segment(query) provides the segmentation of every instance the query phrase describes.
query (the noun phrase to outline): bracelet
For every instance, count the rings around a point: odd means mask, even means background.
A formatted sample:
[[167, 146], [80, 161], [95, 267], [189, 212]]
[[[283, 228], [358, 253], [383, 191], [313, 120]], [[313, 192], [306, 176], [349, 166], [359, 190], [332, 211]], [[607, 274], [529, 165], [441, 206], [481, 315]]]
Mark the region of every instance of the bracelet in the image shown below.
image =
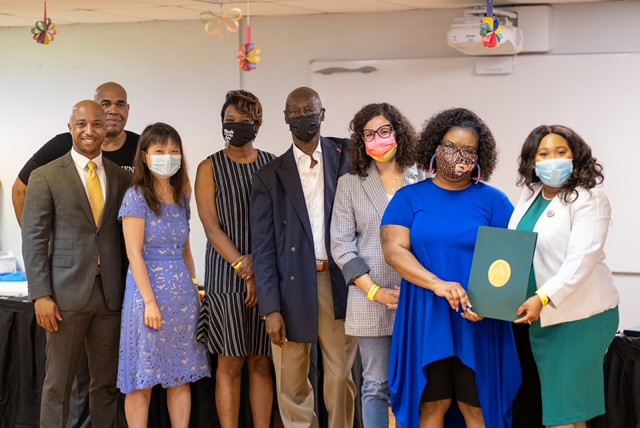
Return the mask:
[[550, 300], [548, 296], [547, 295], [540, 292], [536, 291], [536, 294], [539, 298], [543, 306], [543, 307], [548, 305], [550, 302]]
[[192, 282], [194, 285], [198, 285], [198, 281], [196, 277], [192, 277]]
[[371, 301], [375, 301], [375, 296], [380, 289], [381, 288], [379, 285], [375, 284], [369, 289], [367, 296], [367, 298]]
[[242, 262], [241, 260], [239, 261], [234, 265], [232, 265], [233, 269], [237, 271], [242, 267]]

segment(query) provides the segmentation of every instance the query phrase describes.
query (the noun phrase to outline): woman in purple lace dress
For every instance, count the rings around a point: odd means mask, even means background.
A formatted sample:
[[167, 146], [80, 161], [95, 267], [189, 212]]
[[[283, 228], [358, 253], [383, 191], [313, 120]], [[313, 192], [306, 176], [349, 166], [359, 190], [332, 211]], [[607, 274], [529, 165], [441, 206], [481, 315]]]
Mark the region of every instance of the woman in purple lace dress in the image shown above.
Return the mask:
[[179, 134], [170, 126], [159, 122], [147, 127], [140, 137], [134, 164], [135, 171], [133, 185], [125, 195], [119, 214], [123, 224], [125, 242], [130, 265], [127, 276], [122, 316], [118, 378], [118, 388], [126, 394], [125, 411], [129, 428], [146, 427], [152, 386], [159, 384], [166, 388], [169, 413], [172, 427], [188, 427], [191, 406], [190, 383], [211, 374], [206, 347], [196, 341], [196, 331], [200, 306], [197, 289], [192, 280], [195, 276], [195, 268], [189, 242], [189, 182], [182, 154], [182, 144]]

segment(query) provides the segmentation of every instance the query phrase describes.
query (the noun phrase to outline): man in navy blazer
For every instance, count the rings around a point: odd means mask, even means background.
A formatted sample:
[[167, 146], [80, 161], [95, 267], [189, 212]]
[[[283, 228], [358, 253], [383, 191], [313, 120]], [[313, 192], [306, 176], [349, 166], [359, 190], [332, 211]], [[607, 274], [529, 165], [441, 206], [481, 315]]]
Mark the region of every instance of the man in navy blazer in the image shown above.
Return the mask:
[[293, 144], [289, 150], [256, 173], [252, 181], [251, 214], [252, 255], [260, 312], [265, 318], [267, 333], [271, 337], [280, 415], [286, 427], [300, 426], [318, 427], [318, 420], [314, 410], [313, 389], [308, 379], [311, 345], [318, 342], [322, 350], [324, 373], [324, 397], [329, 417], [329, 428], [353, 427], [355, 390], [351, 372], [357, 346], [356, 339], [344, 334], [347, 288], [342, 273], [331, 257], [329, 232], [333, 204], [338, 178], [347, 172], [350, 164], [346, 140], [320, 137], [320, 125], [325, 113], [318, 95], [312, 88], [302, 87], [294, 90], [287, 97], [284, 116], [292, 134]]

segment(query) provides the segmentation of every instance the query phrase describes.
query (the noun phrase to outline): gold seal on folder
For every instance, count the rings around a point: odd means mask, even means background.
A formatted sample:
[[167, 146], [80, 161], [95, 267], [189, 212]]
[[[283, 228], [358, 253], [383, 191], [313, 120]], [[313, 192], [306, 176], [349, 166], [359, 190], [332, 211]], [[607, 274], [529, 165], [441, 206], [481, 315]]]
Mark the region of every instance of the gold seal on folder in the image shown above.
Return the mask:
[[491, 285], [498, 288], [506, 285], [509, 280], [511, 276], [511, 266], [506, 260], [502, 259], [496, 259], [490, 266], [488, 272], [488, 279]]

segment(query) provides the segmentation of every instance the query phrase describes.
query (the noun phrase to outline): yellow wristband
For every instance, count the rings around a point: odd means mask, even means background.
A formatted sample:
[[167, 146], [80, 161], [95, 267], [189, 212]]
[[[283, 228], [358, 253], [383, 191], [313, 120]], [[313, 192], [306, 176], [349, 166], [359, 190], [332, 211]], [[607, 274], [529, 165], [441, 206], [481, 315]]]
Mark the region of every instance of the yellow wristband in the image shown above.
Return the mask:
[[379, 285], [375, 284], [369, 289], [367, 296], [370, 301], [375, 301], [375, 296], [380, 289], [381, 288]]
[[233, 269], [237, 271], [238, 270], [242, 267], [242, 262], [241, 260], [239, 261], [234, 265], [232, 265]]
[[196, 277], [192, 277], [192, 282], [194, 285], [198, 285], [198, 281]]
[[549, 297], [545, 294], [538, 292], [536, 292], [536, 294], [539, 298], [543, 306], [543, 307], [548, 305], [550, 301]]

